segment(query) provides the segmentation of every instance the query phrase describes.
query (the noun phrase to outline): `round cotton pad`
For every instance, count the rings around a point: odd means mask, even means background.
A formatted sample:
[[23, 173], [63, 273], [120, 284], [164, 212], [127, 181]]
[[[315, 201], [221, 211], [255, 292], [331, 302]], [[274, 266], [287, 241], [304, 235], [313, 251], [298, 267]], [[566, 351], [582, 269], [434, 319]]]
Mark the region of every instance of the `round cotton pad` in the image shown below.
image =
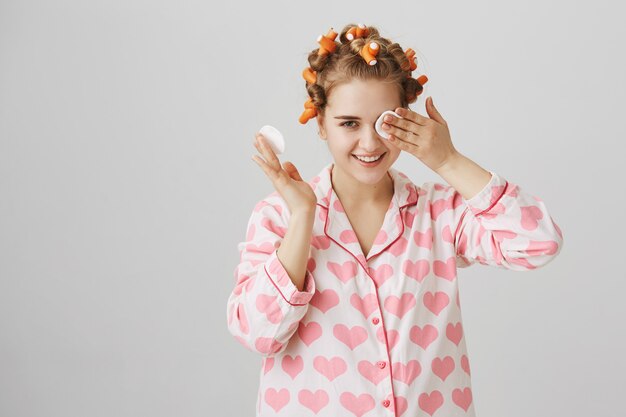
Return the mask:
[[377, 120], [375, 124], [375, 129], [378, 133], [381, 136], [385, 139], [388, 139], [389, 135], [389, 133], [384, 130], [383, 131], [382, 125], [384, 121], [384, 117], [388, 114], [390, 114], [398, 118], [402, 119], [402, 117], [393, 111], [389, 110], [382, 113]]
[[283, 136], [277, 129], [269, 125], [264, 125], [259, 131], [267, 140], [268, 143], [276, 155], [279, 155], [283, 153], [285, 148], [285, 144]]

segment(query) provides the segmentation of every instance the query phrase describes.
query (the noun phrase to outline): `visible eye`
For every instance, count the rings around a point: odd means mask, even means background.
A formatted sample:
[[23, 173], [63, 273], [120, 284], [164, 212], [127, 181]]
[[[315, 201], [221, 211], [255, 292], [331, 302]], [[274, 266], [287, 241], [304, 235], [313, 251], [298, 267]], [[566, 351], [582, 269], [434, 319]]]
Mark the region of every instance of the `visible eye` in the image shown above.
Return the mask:
[[357, 123], [354, 121], [348, 121], [341, 124], [341, 126], [344, 126], [349, 127], [347, 128], [353, 127], [355, 126], [346, 126], [348, 123]]

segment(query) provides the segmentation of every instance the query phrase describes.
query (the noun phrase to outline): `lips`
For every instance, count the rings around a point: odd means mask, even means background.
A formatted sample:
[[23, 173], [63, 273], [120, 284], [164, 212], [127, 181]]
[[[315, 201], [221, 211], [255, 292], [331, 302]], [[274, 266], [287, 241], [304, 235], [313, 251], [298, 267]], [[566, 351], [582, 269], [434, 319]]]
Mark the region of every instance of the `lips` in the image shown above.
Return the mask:
[[352, 154], [352, 155], [356, 157], [358, 156], [359, 157], [371, 158], [374, 157], [381, 157], [385, 155], [387, 153], [385, 152], [382, 153], [369, 155], [364, 155], [358, 154], [360, 155]]
[[352, 155], [356, 161], [360, 164], [364, 166], [371, 167], [377, 166], [384, 158], [387, 152], [386, 152], [382, 154], [381, 155], [376, 161], [370, 162], [363, 161], [359, 159], [353, 154]]

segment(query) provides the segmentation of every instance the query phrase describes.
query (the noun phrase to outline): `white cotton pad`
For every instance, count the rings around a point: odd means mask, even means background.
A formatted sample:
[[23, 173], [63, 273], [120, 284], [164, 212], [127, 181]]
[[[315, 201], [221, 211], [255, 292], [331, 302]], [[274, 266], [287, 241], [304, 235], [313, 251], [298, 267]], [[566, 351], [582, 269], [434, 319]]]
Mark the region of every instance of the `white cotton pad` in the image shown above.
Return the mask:
[[269, 125], [264, 125], [259, 131], [267, 140], [268, 143], [276, 155], [279, 155], [283, 153], [285, 148], [285, 144], [283, 136], [277, 129]]
[[384, 122], [384, 117], [388, 114], [390, 114], [398, 118], [402, 119], [402, 117], [395, 112], [391, 110], [389, 110], [382, 113], [377, 120], [375, 124], [375, 129], [378, 133], [381, 136], [385, 139], [388, 139], [389, 135], [389, 133], [384, 130], [383, 131], [382, 125]]

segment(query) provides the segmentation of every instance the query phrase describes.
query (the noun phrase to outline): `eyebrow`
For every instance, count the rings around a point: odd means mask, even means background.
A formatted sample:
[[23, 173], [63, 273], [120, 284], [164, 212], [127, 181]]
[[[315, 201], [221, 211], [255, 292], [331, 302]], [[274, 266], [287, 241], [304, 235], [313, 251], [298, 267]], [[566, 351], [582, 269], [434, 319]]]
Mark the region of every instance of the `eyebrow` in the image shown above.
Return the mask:
[[356, 116], [347, 115], [344, 115], [340, 116], [336, 116], [335, 119], [355, 119], [360, 120], [360, 117]]

